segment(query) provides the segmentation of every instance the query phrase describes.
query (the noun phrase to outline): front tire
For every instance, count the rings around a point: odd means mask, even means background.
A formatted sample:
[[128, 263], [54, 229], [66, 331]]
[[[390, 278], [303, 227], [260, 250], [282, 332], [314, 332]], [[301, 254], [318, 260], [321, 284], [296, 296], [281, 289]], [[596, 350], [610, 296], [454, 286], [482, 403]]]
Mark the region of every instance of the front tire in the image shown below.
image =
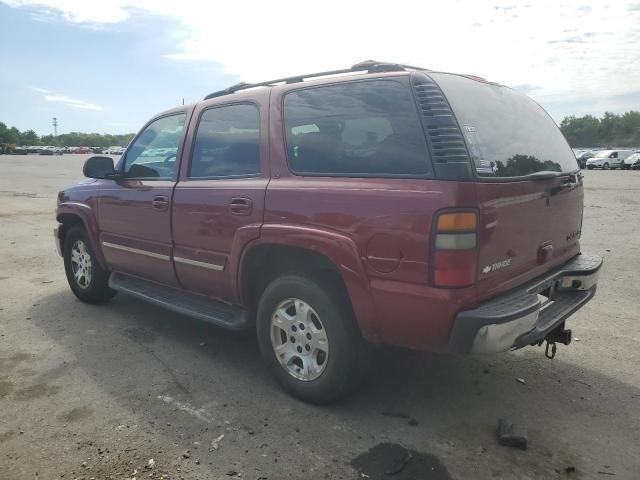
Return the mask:
[[82, 301], [88, 303], [102, 303], [111, 299], [117, 292], [108, 287], [109, 272], [101, 267], [97, 261], [86, 231], [81, 227], [72, 227], [65, 237], [63, 254], [66, 277], [73, 293]]
[[359, 384], [367, 370], [369, 354], [369, 348], [356, 326], [350, 306], [344, 295], [330, 283], [295, 275], [287, 275], [275, 279], [264, 291], [259, 302], [257, 314], [257, 336], [263, 359], [285, 391], [307, 402], [319, 404], [327, 403], [345, 395]]
[[609, 168], [609, 163], [604, 163], [603, 167], [601, 167], [605, 170], [609, 170], [610, 166]]

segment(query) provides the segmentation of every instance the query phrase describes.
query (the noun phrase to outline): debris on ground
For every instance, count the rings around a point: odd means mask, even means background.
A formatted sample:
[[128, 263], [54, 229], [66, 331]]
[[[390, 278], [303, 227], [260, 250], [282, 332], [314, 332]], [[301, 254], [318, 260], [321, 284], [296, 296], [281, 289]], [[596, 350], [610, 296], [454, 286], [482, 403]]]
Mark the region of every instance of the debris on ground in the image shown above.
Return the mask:
[[190, 452], [191, 451], [187, 450], [182, 454], [183, 458], [187, 459], [190, 458]]
[[575, 472], [576, 470], [575, 466], [571, 465], [566, 467], [565, 466], [564, 472], [568, 474]]
[[223, 434], [222, 434], [212, 441], [211, 446], [214, 450], [217, 450], [219, 447], [219, 443], [221, 442], [225, 435]]
[[198, 345], [201, 347], [205, 347], [206, 345], [206, 343], [204, 342], [202, 342]]
[[500, 418], [498, 428], [498, 443], [501, 445], [514, 448], [519, 448], [525, 450], [527, 449], [527, 431], [526, 427], [520, 427], [515, 424]]
[[153, 458], [151, 458], [144, 467], [148, 470], [153, 469], [154, 465], [155, 467], [155, 462]]
[[526, 382], [524, 378], [516, 378], [516, 381], [524, 385], [526, 384]]

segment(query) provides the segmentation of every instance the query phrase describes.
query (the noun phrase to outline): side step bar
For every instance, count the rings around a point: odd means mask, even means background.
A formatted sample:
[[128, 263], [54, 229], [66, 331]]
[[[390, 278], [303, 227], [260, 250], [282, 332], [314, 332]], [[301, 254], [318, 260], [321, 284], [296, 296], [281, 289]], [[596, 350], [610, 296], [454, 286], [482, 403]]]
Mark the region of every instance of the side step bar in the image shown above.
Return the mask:
[[248, 314], [244, 309], [230, 305], [198, 295], [186, 293], [132, 276], [116, 272], [112, 272], [109, 279], [109, 286], [115, 290], [159, 306], [166, 309], [228, 329], [238, 331], [245, 329], [248, 324]]

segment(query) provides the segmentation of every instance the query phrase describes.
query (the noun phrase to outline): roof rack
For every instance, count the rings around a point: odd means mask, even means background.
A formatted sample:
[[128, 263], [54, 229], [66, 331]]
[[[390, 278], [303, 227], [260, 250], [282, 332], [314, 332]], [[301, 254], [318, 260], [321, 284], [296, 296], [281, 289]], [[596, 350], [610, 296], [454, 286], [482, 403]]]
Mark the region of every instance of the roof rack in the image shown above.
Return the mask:
[[380, 62], [372, 60], [368, 60], [356, 64], [347, 69], [334, 70], [315, 73], [282, 78], [256, 83], [249, 83], [241, 82], [219, 91], [214, 92], [206, 96], [205, 100], [230, 94], [238, 91], [261, 86], [273, 86], [284, 83], [286, 84], [302, 82], [306, 79], [341, 74], [357, 72], [364, 72], [371, 73], [414, 70], [429, 70], [424, 68], [395, 63]]

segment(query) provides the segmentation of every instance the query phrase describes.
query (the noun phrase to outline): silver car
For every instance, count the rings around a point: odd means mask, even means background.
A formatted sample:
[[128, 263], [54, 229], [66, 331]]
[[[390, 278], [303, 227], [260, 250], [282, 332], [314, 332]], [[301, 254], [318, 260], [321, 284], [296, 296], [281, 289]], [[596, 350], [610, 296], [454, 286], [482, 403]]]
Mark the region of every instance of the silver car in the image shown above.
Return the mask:
[[635, 153], [633, 150], [619, 149], [617, 150], [604, 150], [596, 153], [593, 158], [588, 159], [586, 163], [587, 169], [600, 168], [605, 170], [610, 169], [623, 168], [624, 160]]

